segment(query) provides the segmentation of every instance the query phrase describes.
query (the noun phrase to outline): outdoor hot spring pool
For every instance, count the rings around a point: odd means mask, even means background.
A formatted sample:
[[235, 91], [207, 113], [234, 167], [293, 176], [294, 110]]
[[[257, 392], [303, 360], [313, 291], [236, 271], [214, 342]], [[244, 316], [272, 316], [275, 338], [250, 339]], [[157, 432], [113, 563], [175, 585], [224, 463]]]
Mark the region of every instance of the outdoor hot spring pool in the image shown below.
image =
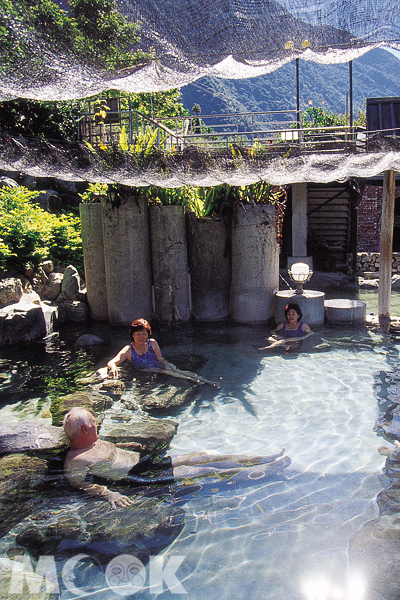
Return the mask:
[[[127, 547], [97, 539], [89, 544], [78, 545], [71, 535], [59, 540], [59, 549], [73, 548], [63, 559], [56, 555], [59, 588], [59, 599], [79, 597], [108, 599], [125, 597], [202, 600], [319, 600], [379, 598], [368, 591], [368, 573], [360, 564], [354, 569], [349, 561], [349, 540], [368, 522], [378, 517], [377, 495], [391, 483], [383, 471], [385, 460], [376, 449], [385, 442], [382, 428], [376, 425], [388, 408], [400, 400], [400, 334], [383, 335], [375, 328], [325, 326], [304, 342], [300, 351], [259, 351], [269, 330], [265, 327], [230, 326], [222, 324], [177, 325], [154, 332], [164, 354], [172, 363], [181, 354], [202, 359], [201, 375], [220, 384], [219, 390], [204, 385], [185, 407], [160, 417], [180, 423], [169, 449], [169, 455], [198, 452], [262, 455], [274, 454], [284, 447], [292, 463], [282, 471], [266, 477], [255, 468], [230, 478], [199, 478], [194, 485], [187, 481], [175, 484], [171, 493], [160, 490], [159, 506], [176, 503], [182, 511], [177, 532], [149, 554], [160, 557], [173, 571], [163, 579], [148, 573], [136, 587], [111, 585], [104, 569], [117, 556], [126, 568]], [[0, 422], [37, 420], [49, 423], [49, 395], [60, 389], [66, 393], [83, 368], [90, 369], [126, 343], [126, 329], [96, 324], [76, 324], [43, 342], [1, 351]], [[129, 386], [108, 412], [102, 426], [122, 420], [127, 427], [132, 416], [129, 401], [137, 388]], [[0, 540], [0, 563], [23, 553], [19, 523]], [[77, 349], [74, 343], [79, 335], [90, 332], [101, 336], [108, 344], [89, 350]], [[54, 512], [71, 509], [67, 490], [62, 498], [53, 498]], [[122, 507], [113, 513], [104, 502], [103, 519], [111, 524], [125, 511]], [[76, 569], [75, 580], [59, 574], [69, 557], [69, 565]], [[157, 379], [149, 381], [146, 394], [159, 387]], [[36, 554], [46, 555], [45, 544]], [[31, 551], [34, 568], [38, 558]], [[24, 513], [21, 522], [31, 517]]]

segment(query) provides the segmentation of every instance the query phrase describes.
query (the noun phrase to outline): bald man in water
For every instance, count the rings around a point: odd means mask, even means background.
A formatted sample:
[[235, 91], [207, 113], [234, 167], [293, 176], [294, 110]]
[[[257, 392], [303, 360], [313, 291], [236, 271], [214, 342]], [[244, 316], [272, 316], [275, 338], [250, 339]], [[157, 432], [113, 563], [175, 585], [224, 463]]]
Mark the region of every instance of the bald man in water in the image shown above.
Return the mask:
[[87, 481], [88, 476], [98, 477], [108, 482], [128, 481], [132, 485], [154, 484], [159, 483], [164, 484], [173, 483], [177, 479], [184, 477], [193, 477], [212, 472], [224, 473], [234, 470], [242, 471], [247, 468], [262, 464], [264, 469], [274, 471], [282, 469], [290, 464], [290, 457], [283, 457], [284, 449], [278, 454], [268, 457], [251, 457], [243, 455], [209, 455], [204, 453], [187, 455], [172, 458], [147, 455], [143, 453], [145, 449], [140, 443], [132, 442], [115, 444], [99, 439], [97, 432], [97, 423], [93, 415], [84, 408], [74, 408], [64, 416], [64, 431], [70, 442], [70, 448], [64, 464], [64, 468], [67, 479], [72, 486], [92, 496], [99, 496], [107, 500], [113, 510], [118, 506], [125, 507], [134, 503], [129, 497], [110, 490], [104, 485]]

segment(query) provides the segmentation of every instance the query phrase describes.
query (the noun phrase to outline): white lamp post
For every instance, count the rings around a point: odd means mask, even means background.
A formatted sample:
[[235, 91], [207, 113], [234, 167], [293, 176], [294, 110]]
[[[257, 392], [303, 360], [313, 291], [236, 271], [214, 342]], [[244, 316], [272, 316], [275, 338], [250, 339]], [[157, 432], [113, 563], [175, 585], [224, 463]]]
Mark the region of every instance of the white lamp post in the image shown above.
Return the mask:
[[308, 281], [309, 281], [313, 273], [308, 264], [301, 262], [295, 262], [288, 271], [288, 273], [291, 278], [297, 286], [296, 294], [303, 294], [303, 285]]

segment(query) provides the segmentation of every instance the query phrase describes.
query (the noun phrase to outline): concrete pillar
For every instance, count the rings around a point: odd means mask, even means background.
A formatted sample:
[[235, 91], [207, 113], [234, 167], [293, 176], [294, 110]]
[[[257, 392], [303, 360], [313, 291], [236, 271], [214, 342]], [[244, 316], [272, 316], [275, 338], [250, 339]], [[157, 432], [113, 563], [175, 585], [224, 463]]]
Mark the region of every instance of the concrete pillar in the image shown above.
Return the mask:
[[108, 320], [107, 291], [105, 269], [103, 236], [102, 219], [102, 207], [100, 203], [89, 204], [83, 203], [79, 206], [80, 212], [85, 277], [88, 302], [90, 309], [90, 315], [92, 319], [99, 320]]
[[156, 319], [162, 322], [181, 321], [188, 321], [190, 317], [190, 287], [187, 252], [185, 210], [183, 206], [171, 206], [153, 206], [149, 208], [150, 214], [153, 278]]
[[153, 317], [152, 298], [152, 277], [149, 220], [147, 200], [144, 196], [122, 198], [118, 208], [106, 200], [102, 200], [103, 214], [103, 229], [108, 308], [108, 318], [111, 323], [122, 324], [130, 324], [134, 319], [143, 318], [149, 320]]
[[307, 209], [307, 183], [297, 183], [292, 185], [292, 257], [303, 257], [307, 256], [307, 232], [308, 228]]
[[192, 213], [187, 213], [188, 256], [191, 279], [192, 315], [197, 321], [219, 321], [228, 319], [230, 306], [231, 263], [230, 244], [228, 248], [228, 235], [225, 222], [204, 218], [198, 218]]
[[378, 295], [378, 315], [380, 322], [390, 322], [391, 301], [392, 254], [394, 217], [395, 193], [395, 171], [387, 170], [384, 174], [382, 200], [382, 209], [381, 226], [380, 249], [379, 284]]
[[324, 305], [325, 297], [325, 293], [312, 290], [305, 290], [302, 294], [298, 294], [293, 290], [280, 290], [275, 297], [275, 305], [274, 310], [276, 323], [279, 324], [286, 321], [285, 313], [284, 311], [287, 304], [292, 303], [297, 304], [301, 310], [302, 314], [302, 321], [308, 324], [310, 327], [319, 325], [323, 325], [325, 317], [325, 309]]
[[232, 267], [231, 312], [233, 321], [240, 323], [253, 323], [269, 321], [273, 314], [273, 299], [279, 285], [279, 253], [277, 241], [276, 210], [274, 206], [269, 204], [255, 205], [244, 205], [240, 204], [237, 209], [237, 220], [232, 225]]

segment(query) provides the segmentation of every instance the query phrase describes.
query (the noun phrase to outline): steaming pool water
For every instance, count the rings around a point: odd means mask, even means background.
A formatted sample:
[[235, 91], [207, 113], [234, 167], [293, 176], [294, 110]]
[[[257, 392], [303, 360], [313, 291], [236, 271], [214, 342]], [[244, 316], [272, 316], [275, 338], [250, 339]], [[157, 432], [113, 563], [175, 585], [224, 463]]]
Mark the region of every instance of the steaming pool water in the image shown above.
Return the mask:
[[[367, 522], [378, 516], [377, 494], [390, 484], [383, 472], [384, 458], [376, 450], [384, 441], [376, 420], [400, 397], [400, 338], [382, 335], [378, 330], [362, 326], [346, 328], [324, 326], [297, 351], [259, 351], [268, 332], [267, 328], [208, 324], [173, 326], [154, 333], [166, 358], [172, 362], [181, 353], [201, 355], [206, 361], [199, 374], [220, 384], [219, 390], [204, 387], [191, 403], [172, 415], [159, 417], [179, 422], [179, 426], [168, 453], [172, 455], [195, 452], [264, 455], [274, 454], [284, 448], [292, 463], [281, 472], [264, 477], [255, 469], [230, 479], [199, 480], [198, 490], [185, 498], [183, 526], [179, 534], [161, 553], [166, 565], [171, 557], [179, 557], [179, 566], [171, 580], [158, 587], [146, 582], [140, 590], [111, 588], [106, 585], [81, 593], [81, 597], [108, 599], [125, 597], [143, 599], [240, 600], [362, 600], [379, 596], [368, 595], [368, 573], [352, 569], [349, 563], [349, 544], [352, 537]], [[126, 330], [97, 324], [71, 326], [47, 342], [23, 348], [3, 350], [1, 355], [3, 375], [0, 387], [0, 421], [43, 419], [48, 401], [41, 385], [55, 364], [72, 373], [77, 356], [94, 366], [101, 350], [77, 351], [73, 344], [79, 334], [91, 332], [111, 340], [108, 355], [126, 343]], [[105, 420], [122, 411], [124, 398], [133, 392], [128, 387], [120, 401], [115, 403]], [[79, 596], [76, 591], [61, 589], [59, 597], [63, 600]]]

